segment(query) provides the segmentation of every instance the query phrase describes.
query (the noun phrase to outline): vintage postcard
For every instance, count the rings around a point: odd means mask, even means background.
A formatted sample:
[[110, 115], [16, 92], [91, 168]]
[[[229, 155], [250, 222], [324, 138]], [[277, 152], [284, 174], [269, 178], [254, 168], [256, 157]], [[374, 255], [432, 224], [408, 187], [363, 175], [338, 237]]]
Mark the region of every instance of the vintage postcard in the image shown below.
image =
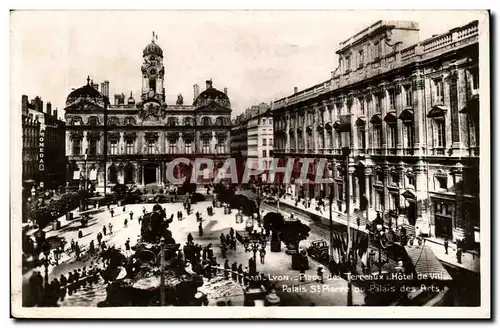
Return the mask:
[[490, 308], [490, 66], [489, 11], [36, 11], [12, 10], [10, 16], [11, 120], [11, 315], [20, 318], [490, 318]]

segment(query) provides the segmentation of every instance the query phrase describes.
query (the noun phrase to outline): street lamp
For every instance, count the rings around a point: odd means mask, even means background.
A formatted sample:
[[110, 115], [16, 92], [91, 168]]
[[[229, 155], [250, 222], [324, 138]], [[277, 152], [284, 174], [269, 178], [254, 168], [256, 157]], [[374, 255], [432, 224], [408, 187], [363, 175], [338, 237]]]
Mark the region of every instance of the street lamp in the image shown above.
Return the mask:
[[49, 243], [47, 242], [45, 242], [43, 246], [43, 252], [44, 256], [43, 260], [43, 264], [45, 271], [45, 287], [46, 289], [49, 285], [48, 268], [51, 265], [56, 265], [56, 262], [51, 261], [50, 255], [51, 249], [51, 247]]
[[161, 249], [160, 252], [160, 276], [160, 289], [161, 297], [160, 302], [161, 306], [165, 306], [165, 291], [164, 270], [164, 262], [165, 242], [165, 238], [162, 236], [160, 240]]

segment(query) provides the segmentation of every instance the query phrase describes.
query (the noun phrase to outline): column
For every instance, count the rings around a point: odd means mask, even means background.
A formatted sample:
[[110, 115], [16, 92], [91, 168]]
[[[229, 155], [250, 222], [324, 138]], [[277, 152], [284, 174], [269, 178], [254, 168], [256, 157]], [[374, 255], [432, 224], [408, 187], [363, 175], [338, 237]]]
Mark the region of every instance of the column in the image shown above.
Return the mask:
[[315, 106], [313, 109], [313, 119], [310, 123], [312, 129], [313, 147], [313, 151], [316, 155], [318, 152], [318, 147], [316, 126], [315, 123], [318, 122], [317, 117], [317, 109]]
[[141, 165], [141, 184], [145, 185], [144, 184], [144, 165]]
[[356, 175], [354, 179], [356, 182], [355, 187], [356, 185], [355, 193], [356, 197], [355, 208], [360, 209], [361, 207], [361, 183], [360, 183], [361, 181], [358, 175]]
[[466, 219], [469, 220], [469, 218], [464, 218], [463, 213], [463, 204], [464, 200], [463, 193], [463, 165], [458, 162], [452, 170], [453, 178], [453, 184], [455, 188], [455, 210], [454, 214], [453, 235], [453, 240], [455, 241], [463, 239], [466, 235], [465, 229], [467, 225], [465, 221]]
[[[425, 84], [425, 80], [420, 70], [418, 70], [414, 73], [412, 82], [413, 100], [414, 122], [415, 131], [414, 146], [416, 150], [415, 155], [420, 156], [422, 155], [422, 151], [426, 146], [424, 137], [426, 132], [425, 129], [424, 120], [426, 119], [425, 106], [424, 88]], [[430, 100], [430, 90], [428, 96]]]
[[366, 215], [367, 222], [370, 222], [371, 199], [370, 194], [371, 189], [370, 186], [370, 178], [372, 174], [372, 168], [370, 167], [365, 167], [364, 171], [365, 179], [365, 195], [367, 204], [367, 208]]
[[138, 164], [136, 166], [135, 183], [139, 185], [142, 183], [142, 165]]
[[399, 117], [400, 114], [404, 108], [403, 107], [403, 100], [402, 87], [399, 83], [396, 87], [396, 94], [397, 104], [396, 109], [397, 107], [396, 113], [397, 123], [397, 141], [396, 148], [397, 148], [396, 152], [397, 156], [402, 154], [403, 142], [403, 124]]
[[383, 169], [384, 181], [383, 185], [384, 185], [383, 191], [384, 199], [383, 203], [384, 207], [384, 212], [387, 212], [389, 207], [389, 192], [388, 187], [390, 184], [390, 179], [389, 168], [388, 164], [384, 164], [382, 167]]
[[82, 147], [81, 154], [83, 155], [85, 154], [87, 150], [89, 145], [88, 140], [88, 131], [83, 131]]
[[285, 134], [286, 138], [285, 145], [285, 152], [290, 152], [290, 116], [289, 114], [285, 114]]
[[[355, 166], [352, 162], [348, 164], [347, 177], [348, 178], [350, 183], [349, 194], [349, 213], [353, 213], [355, 207], [353, 195], [354, 189], [354, 178]], [[353, 222], [351, 217], [351, 223]], [[347, 204], [347, 199], [346, 201], [346, 206]]]
[[429, 225], [430, 221], [429, 212], [429, 196], [427, 192], [427, 169], [423, 160], [419, 160], [415, 166], [416, 193], [417, 199], [417, 204], [416, 202], [417, 209], [416, 228], [418, 227], [420, 234], [430, 234], [430, 229]]

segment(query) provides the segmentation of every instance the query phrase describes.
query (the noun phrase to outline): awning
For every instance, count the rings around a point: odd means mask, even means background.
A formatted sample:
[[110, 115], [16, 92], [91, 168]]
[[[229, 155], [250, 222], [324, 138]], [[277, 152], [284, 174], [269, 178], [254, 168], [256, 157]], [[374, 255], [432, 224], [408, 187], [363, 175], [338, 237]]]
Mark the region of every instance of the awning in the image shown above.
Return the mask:
[[75, 170], [73, 173], [73, 180], [79, 180], [80, 178], [80, 170]]
[[390, 124], [395, 124], [397, 121], [396, 112], [394, 111], [390, 111], [392, 112], [388, 112], [384, 118], [384, 121]]
[[414, 121], [414, 113], [412, 108], [410, 107], [404, 109], [399, 116], [399, 120], [400, 119], [405, 123], [410, 123]]
[[428, 118], [433, 118], [444, 117], [448, 109], [447, 108], [447, 107], [440, 105], [436, 105], [438, 106], [433, 106], [432, 108], [427, 115]]
[[429, 246], [424, 243], [422, 246], [404, 246], [405, 250], [414, 268], [415, 272], [419, 277], [442, 281], [449, 281], [453, 280], [453, 279], [448, 272], [434, 254], [432, 250]]
[[90, 180], [97, 180], [97, 170], [95, 169], [93, 170], [91, 170], [90, 173]]
[[370, 120], [370, 123], [374, 124], [379, 125], [382, 123], [382, 119], [380, 115], [381, 114], [375, 114], [375, 116], [374, 114]]

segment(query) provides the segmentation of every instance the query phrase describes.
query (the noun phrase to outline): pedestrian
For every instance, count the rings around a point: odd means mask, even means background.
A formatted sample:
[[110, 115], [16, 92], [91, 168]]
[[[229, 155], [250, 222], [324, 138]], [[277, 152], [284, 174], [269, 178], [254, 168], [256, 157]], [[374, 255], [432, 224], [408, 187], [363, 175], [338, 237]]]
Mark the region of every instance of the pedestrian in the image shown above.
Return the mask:
[[79, 244], [78, 246], [78, 242], [77, 241], [75, 245], [75, 249], [76, 259], [79, 260], [80, 260], [80, 256], [81, 250]]
[[457, 259], [457, 261], [460, 265], [462, 262], [462, 249], [457, 247], [456, 255]]
[[124, 222], [124, 226], [126, 229], [128, 225], [128, 221], [127, 218], [125, 218]]
[[223, 244], [219, 247], [221, 247], [221, 256], [224, 258], [226, 258], [227, 246], [224, 244]]
[[323, 276], [324, 274], [324, 270], [323, 266], [320, 265], [317, 270], [318, 280], [316, 281], [319, 281], [322, 285], [324, 282]]
[[95, 250], [94, 240], [91, 240], [90, 244], [89, 245], [89, 250], [91, 254], [94, 254]]
[[143, 206], [142, 211], [144, 216], [146, 213], [146, 208]]
[[133, 219], [133, 211], [130, 211], [129, 216], [130, 217], [130, 221], [134, 220]]
[[126, 251], [130, 251], [131, 247], [130, 246], [130, 238], [127, 238], [127, 239], [125, 243], [125, 247]]
[[107, 204], [107, 210], [110, 211], [110, 204]]
[[204, 260], [204, 262], [207, 258], [207, 248], [205, 247], [203, 247], [202, 254], [202, 260]]
[[177, 221], [180, 221], [180, 218], [179, 211], [177, 211]]
[[188, 244], [192, 244], [194, 239], [192, 235], [191, 234], [190, 232], [187, 237], [187, 240]]
[[226, 280], [229, 279], [229, 273], [230, 269], [229, 260], [226, 259], [224, 265], [224, 276]]
[[112, 234], [112, 230], [113, 226], [111, 222], [108, 224], [109, 232], [111, 234]]
[[235, 232], [233, 228], [231, 226], [229, 234], [231, 237], [232, 239], [234, 236]]
[[232, 274], [231, 273], [232, 280], [236, 281], [237, 279], [237, 264], [238, 263], [234, 262], [233, 263], [231, 266], [231, 272]]
[[220, 237], [220, 241], [221, 245], [225, 244], [225, 237], [223, 233], [221, 233]]
[[78, 237], [80, 240], [83, 236], [83, 234], [81, 230], [79, 230], [78, 233]]
[[238, 282], [241, 284], [243, 280], [243, 269], [242, 264], [239, 264], [237, 271], [238, 272], [237, 279], [238, 277]]
[[103, 235], [105, 235], [106, 237], [107, 233], [107, 229], [105, 225], [103, 225], [102, 230], [103, 231]]
[[100, 231], [97, 235], [98, 244], [100, 245], [101, 243], [101, 239], [102, 241], [103, 236], [101, 232]]
[[199, 232], [199, 236], [202, 237], [203, 235], [203, 230], [202, 223], [200, 220], [198, 228]]
[[124, 204], [123, 209], [123, 213], [127, 212], [126, 211], [126, 207]]
[[114, 210], [112, 209], [110, 209], [110, 213], [111, 217], [114, 217]]
[[444, 241], [445, 254], [448, 255], [448, 251], [449, 243], [447, 237]]
[[249, 281], [249, 274], [248, 267], [245, 267], [243, 270], [243, 285], [246, 286], [248, 285]]
[[265, 248], [261, 247], [260, 250], [260, 256], [261, 264], [264, 264], [265, 260], [266, 251]]

